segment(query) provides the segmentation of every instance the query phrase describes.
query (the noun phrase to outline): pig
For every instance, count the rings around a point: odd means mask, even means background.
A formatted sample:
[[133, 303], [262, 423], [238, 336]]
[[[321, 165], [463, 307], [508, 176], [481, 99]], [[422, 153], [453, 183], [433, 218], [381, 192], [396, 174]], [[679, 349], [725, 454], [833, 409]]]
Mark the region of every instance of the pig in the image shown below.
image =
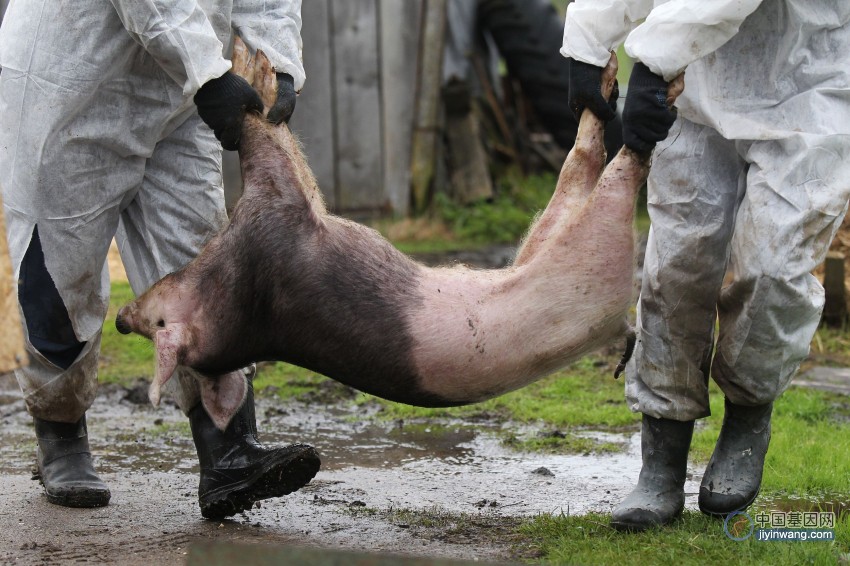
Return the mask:
[[[588, 110], [581, 117], [577, 139], [561, 170], [553, 197], [527, 234], [512, 265], [499, 270], [478, 270], [460, 266], [430, 268], [411, 260], [369, 227], [328, 213], [315, 180], [295, 138], [286, 125], [274, 126], [258, 114], [245, 117], [239, 152], [245, 190], [227, 225], [188, 266], [165, 277], [120, 311], [115, 323], [121, 333], [135, 332], [155, 341], [156, 373], [150, 388], [151, 401], [158, 404], [161, 387], [181, 364], [209, 377], [200, 379], [204, 406], [218, 426], [224, 427], [240, 405], [247, 384], [237, 369], [261, 360], [279, 360], [301, 366], [378, 397], [417, 406], [440, 407], [474, 403], [523, 387], [628, 332], [627, 314], [632, 302], [634, 261], [633, 219], [636, 197], [649, 172], [649, 157], [624, 148], [606, 167], [602, 122]], [[242, 42], [236, 44], [233, 69], [250, 81], [270, 107], [275, 95], [274, 71], [261, 51], [251, 60]], [[617, 58], [613, 55], [604, 72], [604, 95], [609, 96], [615, 84]], [[678, 88], [671, 83], [671, 104]]]

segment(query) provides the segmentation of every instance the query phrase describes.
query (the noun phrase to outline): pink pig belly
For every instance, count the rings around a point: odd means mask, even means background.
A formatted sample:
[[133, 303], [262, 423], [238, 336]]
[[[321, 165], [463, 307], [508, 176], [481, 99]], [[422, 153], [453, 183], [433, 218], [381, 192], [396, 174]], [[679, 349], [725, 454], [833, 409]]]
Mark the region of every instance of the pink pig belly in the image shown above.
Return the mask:
[[627, 270], [618, 270], [603, 282], [609, 288], [600, 290], [600, 279], [592, 275], [597, 270], [535, 261], [530, 264], [498, 271], [477, 271], [460, 268], [428, 270], [419, 284], [424, 301], [412, 315], [410, 325], [414, 346], [413, 359], [423, 390], [451, 401], [460, 402], [480, 401], [519, 388], [561, 368], [585, 353], [607, 343], [623, 333], [631, 292], [631, 273]]

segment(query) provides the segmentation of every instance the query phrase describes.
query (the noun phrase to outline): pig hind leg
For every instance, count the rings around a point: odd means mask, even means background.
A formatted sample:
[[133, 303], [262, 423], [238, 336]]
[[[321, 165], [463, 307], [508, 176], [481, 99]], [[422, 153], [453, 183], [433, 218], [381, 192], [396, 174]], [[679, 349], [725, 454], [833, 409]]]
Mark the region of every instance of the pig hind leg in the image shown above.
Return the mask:
[[[576, 212], [581, 209], [596, 186], [604, 167], [606, 156], [604, 141], [604, 123], [589, 110], [585, 110], [582, 114], [575, 142], [561, 170], [555, 191], [545, 210], [534, 223], [524, 238], [513, 265], [524, 265], [544, 247], [544, 243], [557, 234]], [[603, 72], [602, 83], [603, 96], [610, 97], [616, 81], [617, 65], [616, 57], [612, 54], [608, 64]]]

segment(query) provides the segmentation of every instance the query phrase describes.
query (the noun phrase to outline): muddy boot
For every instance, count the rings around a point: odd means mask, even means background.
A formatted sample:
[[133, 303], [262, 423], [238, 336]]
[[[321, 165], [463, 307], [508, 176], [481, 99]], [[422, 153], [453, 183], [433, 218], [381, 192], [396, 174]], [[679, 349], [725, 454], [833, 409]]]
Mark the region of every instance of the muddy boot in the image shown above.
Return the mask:
[[686, 478], [687, 458], [693, 432], [694, 420], [686, 422], [655, 418], [647, 415], [643, 415], [641, 436], [642, 466], [637, 485], [630, 495], [615, 508], [612, 514], [611, 525], [617, 530], [641, 531], [651, 527], [668, 523], [680, 514], [684, 507], [684, 483]]
[[75, 423], [61, 423], [34, 418], [35, 430], [38, 445], [37, 452], [37, 466], [38, 478], [44, 487], [49, 503], [70, 507], [88, 508], [106, 506], [110, 499], [110, 491], [94, 471], [87, 435], [85, 415]]
[[725, 414], [719, 438], [702, 480], [698, 499], [700, 511], [709, 515], [725, 516], [732, 512], [745, 509], [754, 501], [759, 491], [762, 477], [764, 462], [770, 439], [772, 403], [754, 407], [734, 405], [726, 398], [725, 405]]
[[200, 463], [199, 504], [204, 518], [216, 520], [250, 509], [256, 501], [292, 493], [307, 484], [319, 470], [320, 462], [317, 452], [311, 446], [299, 444], [273, 449], [262, 446], [256, 438], [256, 422], [254, 410], [253, 388], [249, 380], [248, 394], [244, 404], [224, 432], [217, 429], [200, 403], [189, 412], [191, 428]]

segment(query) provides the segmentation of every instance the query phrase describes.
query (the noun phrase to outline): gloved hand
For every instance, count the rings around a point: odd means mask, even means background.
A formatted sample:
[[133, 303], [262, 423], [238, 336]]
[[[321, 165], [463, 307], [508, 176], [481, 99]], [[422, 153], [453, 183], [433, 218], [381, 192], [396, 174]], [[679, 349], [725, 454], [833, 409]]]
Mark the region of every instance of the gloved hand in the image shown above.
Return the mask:
[[606, 101], [601, 92], [601, 80], [603, 68], [574, 59], [567, 58], [570, 65], [569, 78], [569, 105], [577, 121], [581, 119], [581, 114], [585, 107], [589, 108], [597, 117], [604, 121], [611, 121], [616, 115], [618, 92], [616, 84], [609, 100]]
[[676, 118], [677, 113], [675, 108], [668, 107], [666, 99], [668, 94], [668, 82], [654, 73], [642, 63], [636, 62], [633, 67], [623, 113], [623, 134], [624, 144], [629, 148], [640, 153], [648, 153], [655, 147], [656, 143], [665, 139]]
[[194, 96], [194, 101], [197, 107], [199, 116], [212, 130], [224, 149], [229, 150], [237, 150], [239, 146], [243, 121], [246, 112], [262, 112], [263, 104], [258, 93], [254, 89], [246, 80], [229, 71], [220, 77], [209, 81], [202, 86]]
[[275, 103], [268, 112], [267, 119], [273, 124], [278, 125], [284, 122], [288, 123], [294, 111], [296, 103], [296, 93], [294, 87], [294, 78], [288, 74], [282, 73], [276, 73], [278, 86], [277, 95], [277, 99]]

